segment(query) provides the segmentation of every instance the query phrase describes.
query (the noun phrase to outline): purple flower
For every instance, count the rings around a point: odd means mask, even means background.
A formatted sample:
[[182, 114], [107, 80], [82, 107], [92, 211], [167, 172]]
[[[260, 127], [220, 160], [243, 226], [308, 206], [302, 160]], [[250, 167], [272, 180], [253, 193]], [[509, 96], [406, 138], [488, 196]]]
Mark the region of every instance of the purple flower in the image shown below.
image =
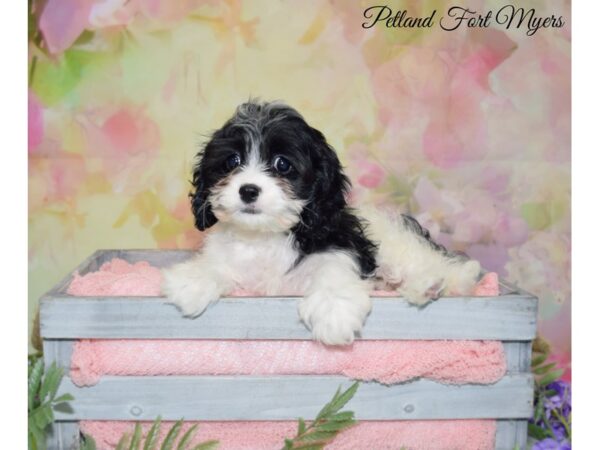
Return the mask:
[[568, 383], [561, 380], [550, 383], [546, 388], [546, 390], [556, 392], [556, 394], [550, 397], [546, 397], [545, 403], [544, 405], [547, 410], [555, 410], [564, 417], [568, 417], [571, 411], [571, 387], [569, 383]]
[[557, 441], [557, 440], [550, 438], [545, 439], [537, 442], [532, 446], [532, 450], [571, 450], [571, 444], [566, 440]]
[[536, 392], [535, 405], [536, 411], [540, 401], [543, 402], [542, 417], [537, 420], [531, 419], [530, 422], [544, 430], [546, 437], [535, 444], [532, 448], [534, 450], [571, 450], [569, 434], [571, 406], [571, 387], [569, 383], [560, 380], [551, 383]]

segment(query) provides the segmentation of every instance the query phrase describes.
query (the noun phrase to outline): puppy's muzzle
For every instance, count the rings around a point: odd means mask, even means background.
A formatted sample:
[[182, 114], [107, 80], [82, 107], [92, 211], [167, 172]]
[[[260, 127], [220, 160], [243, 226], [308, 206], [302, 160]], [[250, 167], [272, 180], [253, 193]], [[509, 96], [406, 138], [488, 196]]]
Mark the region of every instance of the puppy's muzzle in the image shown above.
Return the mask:
[[240, 187], [239, 192], [240, 197], [244, 203], [251, 203], [255, 202], [261, 192], [261, 188], [253, 184], [245, 184]]

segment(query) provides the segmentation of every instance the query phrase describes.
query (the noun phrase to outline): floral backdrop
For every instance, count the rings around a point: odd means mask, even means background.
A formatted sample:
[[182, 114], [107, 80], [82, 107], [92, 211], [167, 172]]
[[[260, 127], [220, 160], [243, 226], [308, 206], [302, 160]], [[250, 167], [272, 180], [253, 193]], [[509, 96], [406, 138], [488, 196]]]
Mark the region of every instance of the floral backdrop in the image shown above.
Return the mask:
[[[463, 251], [540, 298], [541, 334], [551, 343], [555, 360], [568, 369], [570, 362], [570, 1], [519, 1], [520, 6], [535, 7], [539, 15], [561, 15], [567, 19], [563, 28], [542, 29], [530, 37], [521, 29], [461, 29], [450, 32], [439, 29], [361, 28], [363, 10], [373, 2], [330, 0], [303, 1], [129, 0], [50, 0], [30, 3], [29, 178], [29, 291], [30, 319], [34, 316], [39, 296], [97, 248], [184, 248], [198, 245], [202, 236], [194, 229], [187, 196], [193, 158], [205, 135], [222, 124], [237, 105], [251, 96], [284, 100], [301, 111], [312, 125], [322, 130], [336, 149], [354, 182], [353, 201], [392, 204], [415, 215], [444, 245]], [[502, 7], [502, 1], [421, 1], [387, 2], [391, 7], [421, 14], [459, 4], [481, 11]]]

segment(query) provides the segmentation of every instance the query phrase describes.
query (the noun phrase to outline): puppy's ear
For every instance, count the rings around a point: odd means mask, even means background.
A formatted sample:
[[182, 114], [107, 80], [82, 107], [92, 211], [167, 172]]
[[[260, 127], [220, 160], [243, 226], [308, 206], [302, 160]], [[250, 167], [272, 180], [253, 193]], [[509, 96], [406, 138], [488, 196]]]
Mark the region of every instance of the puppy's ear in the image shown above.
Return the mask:
[[346, 197], [351, 185], [349, 180], [343, 172], [340, 162], [334, 150], [326, 141], [322, 133], [312, 128], [313, 166], [315, 177], [312, 194], [308, 203], [302, 214], [302, 222], [310, 228], [312, 233], [327, 233], [329, 227], [336, 224], [340, 219], [343, 211], [347, 204]]
[[198, 161], [194, 169], [192, 184], [194, 189], [189, 195], [191, 200], [192, 210], [195, 220], [195, 225], [201, 232], [215, 224], [218, 220], [213, 213], [212, 208], [208, 199], [209, 192], [206, 184], [203, 163], [203, 156], [201, 152], [198, 156]]

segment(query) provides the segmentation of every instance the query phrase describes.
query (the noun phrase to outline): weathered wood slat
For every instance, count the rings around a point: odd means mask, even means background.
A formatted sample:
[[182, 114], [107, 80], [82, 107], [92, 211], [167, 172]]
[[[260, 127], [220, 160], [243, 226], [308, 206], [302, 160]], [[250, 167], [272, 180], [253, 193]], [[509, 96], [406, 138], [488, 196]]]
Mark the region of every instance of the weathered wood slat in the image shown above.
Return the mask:
[[78, 422], [54, 422], [48, 428], [46, 445], [48, 450], [80, 450], [79, 434], [80, 435]]
[[531, 348], [532, 344], [531, 341], [504, 341], [503, 345], [507, 366], [507, 372], [510, 373], [529, 372], [531, 365]]
[[[41, 331], [44, 338], [191, 338], [214, 339], [310, 339], [310, 333], [299, 320], [296, 306], [297, 298], [225, 298], [212, 305], [200, 316], [194, 319], [184, 318], [178, 310], [163, 298], [148, 297], [82, 298], [61, 296], [42, 299], [40, 314]], [[420, 309], [399, 298], [374, 298], [372, 311], [366, 322], [362, 335], [362, 339], [457, 339], [532, 340], [535, 335], [537, 300], [519, 296], [456, 298], [443, 298]]]
[[525, 450], [527, 448], [527, 422], [526, 418], [521, 420], [498, 420], [496, 424], [496, 433], [495, 450]]
[[[72, 412], [56, 412], [57, 420], [152, 420], [160, 414], [164, 419], [209, 420], [293, 420], [298, 417], [314, 417], [340, 385], [348, 387], [351, 382], [346, 377], [304, 376], [230, 376], [172, 377], [156, 376], [152, 377], [103, 377], [99, 383], [91, 387], [77, 388], [67, 377], [63, 381], [58, 393], [69, 392], [78, 400], [72, 403]], [[392, 420], [496, 418], [525, 418], [531, 415], [533, 382], [530, 374], [508, 375], [493, 385], [443, 385], [426, 379], [392, 386], [375, 383], [362, 383], [357, 394], [347, 406], [355, 412], [358, 419], [369, 420]]]

